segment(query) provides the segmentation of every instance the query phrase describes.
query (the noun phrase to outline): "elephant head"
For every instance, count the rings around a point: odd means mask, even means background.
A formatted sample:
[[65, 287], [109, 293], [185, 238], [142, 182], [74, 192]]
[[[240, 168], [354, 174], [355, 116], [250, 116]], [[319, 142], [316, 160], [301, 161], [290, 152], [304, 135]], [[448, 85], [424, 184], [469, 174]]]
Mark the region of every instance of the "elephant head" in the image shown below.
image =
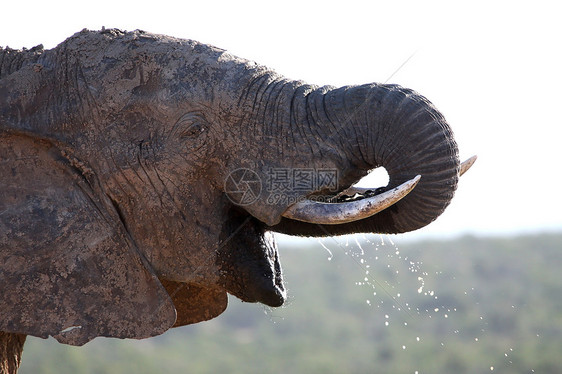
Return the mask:
[[[320, 87], [285, 78], [264, 67], [208, 45], [137, 31], [105, 30], [94, 32], [83, 30], [51, 50], [0, 51], [0, 306], [0, 331], [55, 338], [64, 343], [81, 345], [97, 336], [141, 338], [160, 334], [169, 328], [213, 318], [225, 310], [228, 292], [243, 300], [279, 307], [286, 297], [277, 249], [269, 231], [302, 236], [324, 236], [363, 232], [400, 233], [415, 230], [429, 224], [444, 211], [453, 196], [461, 170], [456, 143], [447, 122], [428, 100], [411, 90], [394, 85], [374, 84], [340, 87]], [[349, 188], [376, 167], [385, 167], [390, 177], [388, 186], [370, 191]]]

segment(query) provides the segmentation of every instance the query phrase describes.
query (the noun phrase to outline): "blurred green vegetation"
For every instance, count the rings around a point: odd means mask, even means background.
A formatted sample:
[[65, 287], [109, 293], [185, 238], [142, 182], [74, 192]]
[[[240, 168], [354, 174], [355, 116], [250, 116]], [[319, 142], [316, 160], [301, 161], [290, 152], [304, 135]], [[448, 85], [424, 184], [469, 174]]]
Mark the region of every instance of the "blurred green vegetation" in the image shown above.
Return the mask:
[[562, 373], [562, 233], [508, 238], [464, 237], [449, 241], [399, 242], [400, 237], [370, 236], [356, 240], [352, 237], [307, 241], [297, 249], [286, 243], [280, 247], [289, 299], [284, 308], [270, 309], [258, 304], [247, 304], [231, 298], [227, 312], [212, 321], [170, 330], [162, 336], [140, 341], [97, 338], [83, 347], [62, 346], [52, 339], [46, 340], [29, 337], [24, 350], [21, 373], [347, 373]]

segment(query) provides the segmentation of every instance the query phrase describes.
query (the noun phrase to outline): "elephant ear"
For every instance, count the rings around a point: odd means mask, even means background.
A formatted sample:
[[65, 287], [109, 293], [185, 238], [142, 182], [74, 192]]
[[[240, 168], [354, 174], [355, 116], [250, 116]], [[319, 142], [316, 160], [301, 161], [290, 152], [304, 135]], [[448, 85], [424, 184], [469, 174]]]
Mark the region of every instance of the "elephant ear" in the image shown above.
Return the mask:
[[163, 333], [175, 323], [175, 310], [169, 295], [138, 251], [109, 199], [95, 183], [95, 179], [49, 143], [28, 137], [1, 134], [0, 143], [0, 331], [21, 333], [45, 338], [52, 334], [62, 344], [81, 345], [98, 336], [139, 339]]
[[206, 287], [192, 283], [183, 283], [170, 281], [161, 279], [163, 285], [172, 299], [177, 313], [177, 318], [173, 327], [178, 327], [186, 325], [209, 320], [221, 314], [226, 309], [228, 301], [227, 293], [224, 289], [217, 287]]

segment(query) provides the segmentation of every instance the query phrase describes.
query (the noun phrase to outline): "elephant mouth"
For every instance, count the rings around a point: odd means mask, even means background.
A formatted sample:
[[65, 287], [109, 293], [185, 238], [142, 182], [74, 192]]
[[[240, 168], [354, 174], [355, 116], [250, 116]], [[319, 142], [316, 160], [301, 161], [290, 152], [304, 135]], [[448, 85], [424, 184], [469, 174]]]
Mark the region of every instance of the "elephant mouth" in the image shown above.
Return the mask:
[[[220, 285], [229, 293], [246, 302], [259, 302], [272, 307], [282, 306], [286, 298], [286, 292], [283, 282], [282, 271], [277, 246], [269, 226], [239, 206], [232, 205], [229, 210], [227, 220], [221, 229], [221, 245], [217, 255], [217, 264], [220, 270]], [[397, 201], [396, 196], [402, 197], [412, 190], [419, 179], [419, 177], [407, 185], [383, 192], [379, 189], [361, 189], [349, 187], [331, 196], [324, 196], [322, 200], [317, 197], [310, 197], [303, 202], [290, 206], [282, 216], [299, 221], [328, 224], [336, 224], [347, 218], [349, 208], [359, 211], [359, 215], [363, 217], [374, 214], [373, 210], [381, 210]], [[355, 216], [354, 219], [362, 219]]]
[[[231, 294], [246, 302], [260, 302], [272, 307], [278, 307], [284, 303], [286, 296], [278, 250], [271, 231], [277, 231], [277, 227], [269, 226], [239, 206], [231, 205], [228, 214], [229, 218], [223, 225], [221, 233], [221, 245], [217, 253], [217, 264], [220, 270], [220, 285]], [[349, 186], [330, 196], [311, 195], [305, 200], [289, 206], [283, 214], [284, 219], [322, 225], [334, 225], [343, 224], [367, 218], [391, 206], [411, 192], [422, 178], [418, 175], [410, 180], [392, 189], [387, 187], [373, 188], [361, 188]], [[477, 159], [474, 157], [461, 164], [460, 175], [464, 174]]]
[[[217, 261], [220, 271], [220, 285], [231, 294], [246, 302], [259, 302], [276, 308], [284, 303], [286, 296], [277, 246], [269, 227], [264, 223], [239, 207], [233, 206], [229, 212], [229, 219], [222, 228], [221, 241], [225, 244], [218, 250]], [[329, 224], [336, 224], [346, 218], [347, 213], [346, 209], [351, 205], [353, 210], [358, 210], [360, 216], [372, 215], [374, 210], [381, 210], [390, 205], [396, 200], [396, 194], [401, 198], [414, 188], [419, 177], [405, 187], [401, 186], [392, 190], [380, 193], [380, 189], [359, 189], [351, 186], [332, 196], [324, 197], [325, 202], [314, 201], [314, 196], [298, 204], [292, 205], [283, 216], [299, 221]]]

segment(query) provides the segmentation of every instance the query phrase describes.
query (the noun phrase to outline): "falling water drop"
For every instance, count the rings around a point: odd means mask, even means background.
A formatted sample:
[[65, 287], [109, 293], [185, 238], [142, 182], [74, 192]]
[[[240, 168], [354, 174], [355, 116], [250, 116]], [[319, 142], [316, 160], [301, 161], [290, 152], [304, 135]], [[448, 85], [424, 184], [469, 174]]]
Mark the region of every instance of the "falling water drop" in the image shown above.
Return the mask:
[[319, 242], [324, 249], [329, 253], [328, 261], [331, 261], [333, 257], [333, 254], [329, 248], [324, 244], [322, 240], [319, 240]]

